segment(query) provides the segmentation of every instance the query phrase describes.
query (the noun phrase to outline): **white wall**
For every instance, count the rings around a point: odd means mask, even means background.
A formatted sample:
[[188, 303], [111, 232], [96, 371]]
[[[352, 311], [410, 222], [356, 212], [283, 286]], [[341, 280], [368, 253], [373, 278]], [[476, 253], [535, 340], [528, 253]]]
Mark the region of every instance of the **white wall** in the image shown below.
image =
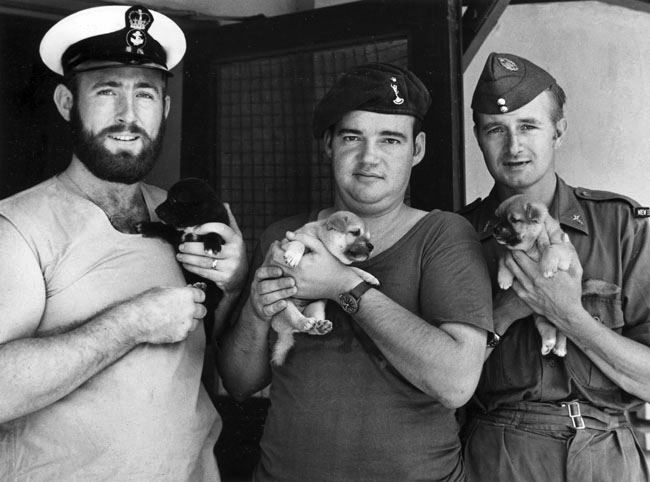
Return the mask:
[[494, 51], [511, 53], [525, 57], [549, 71], [564, 89], [568, 98], [566, 109], [569, 131], [557, 159], [557, 172], [571, 185], [618, 192], [634, 198], [644, 206], [650, 205], [650, 13], [639, 11], [595, 1], [558, 3], [511, 5], [505, 11], [464, 74], [466, 169], [466, 202], [488, 195], [492, 182], [474, 138], [470, 104], [474, 88], [489, 53]]

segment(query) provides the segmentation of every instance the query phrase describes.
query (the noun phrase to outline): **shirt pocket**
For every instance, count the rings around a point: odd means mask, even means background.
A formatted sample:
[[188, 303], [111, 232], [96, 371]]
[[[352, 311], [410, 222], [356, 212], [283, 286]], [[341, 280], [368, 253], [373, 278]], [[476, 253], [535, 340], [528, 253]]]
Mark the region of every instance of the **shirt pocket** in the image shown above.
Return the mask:
[[[617, 391], [621, 389], [599, 369], [579, 348], [569, 341], [567, 346], [566, 365], [575, 382], [584, 388], [611, 391]], [[586, 311], [597, 321], [614, 331], [620, 334], [625, 323], [621, 300], [620, 289], [614, 293], [607, 294], [602, 296], [596, 295], [583, 296], [582, 303]]]
[[540, 352], [540, 341], [532, 317], [528, 317], [515, 322], [504, 335], [501, 342], [485, 362], [479, 386], [479, 393], [513, 393], [526, 392], [538, 394], [541, 390], [542, 370], [542, 358]]

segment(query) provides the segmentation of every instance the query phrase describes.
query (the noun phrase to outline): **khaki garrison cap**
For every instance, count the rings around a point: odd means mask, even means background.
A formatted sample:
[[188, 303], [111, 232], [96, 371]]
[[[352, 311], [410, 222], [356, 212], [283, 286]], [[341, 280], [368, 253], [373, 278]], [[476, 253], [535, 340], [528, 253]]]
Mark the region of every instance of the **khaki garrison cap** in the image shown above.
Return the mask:
[[490, 53], [478, 81], [472, 100], [471, 107], [476, 112], [486, 114], [502, 114], [514, 111], [527, 104], [549, 87], [556, 83], [555, 79], [546, 71], [526, 59], [511, 54], [497, 53]]

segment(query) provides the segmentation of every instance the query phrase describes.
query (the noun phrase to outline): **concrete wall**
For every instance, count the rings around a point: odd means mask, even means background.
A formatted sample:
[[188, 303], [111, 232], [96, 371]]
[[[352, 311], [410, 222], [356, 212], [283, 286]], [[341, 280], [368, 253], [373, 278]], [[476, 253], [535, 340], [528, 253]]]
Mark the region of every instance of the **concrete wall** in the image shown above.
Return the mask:
[[594, 1], [514, 5], [508, 7], [464, 74], [466, 169], [466, 199], [469, 203], [477, 197], [485, 197], [491, 188], [492, 183], [473, 135], [470, 104], [473, 91], [488, 54], [493, 51], [512, 53], [526, 57], [551, 72], [568, 95], [566, 114], [569, 126], [568, 136], [559, 151], [556, 170], [572, 185], [619, 192], [634, 198], [645, 206], [650, 206], [650, 30], [650, 13]]

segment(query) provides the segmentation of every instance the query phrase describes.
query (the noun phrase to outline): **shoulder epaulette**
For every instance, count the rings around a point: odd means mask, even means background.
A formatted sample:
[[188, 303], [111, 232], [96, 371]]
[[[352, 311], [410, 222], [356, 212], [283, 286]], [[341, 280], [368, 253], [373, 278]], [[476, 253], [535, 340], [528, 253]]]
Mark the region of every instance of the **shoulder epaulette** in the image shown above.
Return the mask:
[[634, 217], [650, 217], [650, 208], [646, 207], [641, 207], [640, 204], [633, 199], [620, 194], [607, 191], [594, 190], [583, 188], [575, 188], [574, 192], [579, 199], [588, 200], [596, 202], [609, 201], [618, 201], [623, 202], [629, 206], [632, 209]]
[[472, 211], [481, 203], [482, 199], [480, 197], [476, 199], [476, 200], [457, 211], [457, 214], [461, 214], [460, 215], [471, 212]]

